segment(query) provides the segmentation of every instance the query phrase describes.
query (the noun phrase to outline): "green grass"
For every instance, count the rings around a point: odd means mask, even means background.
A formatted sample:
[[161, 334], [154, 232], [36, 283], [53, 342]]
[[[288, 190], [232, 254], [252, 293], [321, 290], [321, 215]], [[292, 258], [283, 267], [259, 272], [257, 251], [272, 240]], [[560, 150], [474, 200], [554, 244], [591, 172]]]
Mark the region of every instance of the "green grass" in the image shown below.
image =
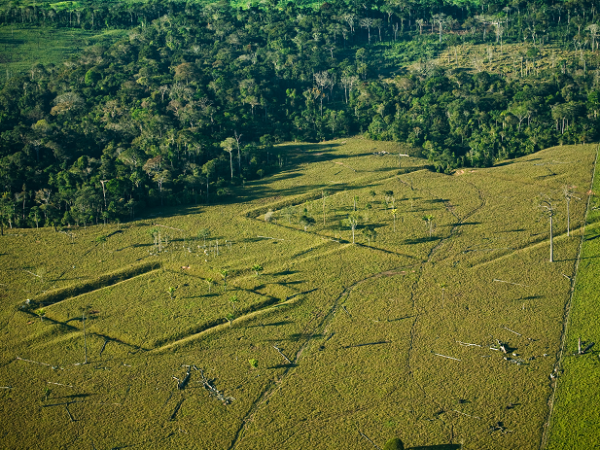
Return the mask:
[[[598, 303], [600, 288], [600, 269], [597, 258], [600, 253], [599, 229], [600, 213], [599, 209], [592, 209], [588, 215], [588, 222], [581, 251], [581, 255], [569, 318], [569, 324], [561, 366], [557, 383], [557, 391], [551, 424], [551, 431], [547, 449], [565, 449], [596, 448], [598, 444], [598, 435], [597, 431], [599, 423], [597, 409], [599, 398], [597, 386], [600, 381], [600, 367], [599, 352], [595, 345], [587, 354], [578, 355], [578, 338], [582, 339], [584, 349], [590, 342], [600, 343], [600, 332], [597, 325], [600, 320], [600, 307]], [[597, 169], [593, 189], [596, 196], [600, 190], [600, 177]], [[597, 197], [592, 197], [590, 205], [597, 208]]]
[[4, 71], [3, 76], [6, 76], [6, 68], [12, 73], [26, 73], [34, 64], [60, 64], [67, 58], [80, 52], [84, 45], [109, 44], [125, 36], [126, 30], [91, 31], [78, 28], [71, 29], [47, 27], [39, 27], [17, 24], [0, 26], [0, 58]]
[[[581, 197], [589, 184], [596, 145], [557, 147], [495, 167], [450, 176], [423, 171], [424, 159], [396, 156], [411, 151], [397, 144], [351, 139], [314, 144], [285, 144], [280, 147], [290, 164], [282, 173], [246, 184], [240, 202], [184, 209], [166, 209], [127, 225], [73, 229], [76, 238], [50, 230], [10, 230], [2, 240], [0, 282], [3, 286], [0, 313], [0, 385], [12, 388], [0, 390], [0, 433], [6, 448], [61, 448], [137, 446], [141, 448], [336, 448], [361, 449], [370, 446], [359, 430], [381, 447], [390, 437], [399, 436], [409, 447], [462, 443], [464, 449], [499, 448], [538, 449], [552, 391], [549, 379], [560, 347], [563, 313], [570, 287], [563, 274], [572, 277], [584, 218], [585, 202], [576, 202], [572, 209], [573, 238], [566, 238], [564, 206], [560, 201], [556, 219], [555, 264], [548, 263], [548, 225], [537, 213], [535, 199], [538, 194], [557, 195], [564, 182], [577, 185]], [[76, 286], [91, 286], [104, 280], [96, 289], [45, 307], [44, 320], [22, 309], [27, 298], [35, 302]], [[338, 224], [352, 212], [355, 194], [362, 226], [375, 226], [379, 237], [370, 243], [358, 229], [356, 246], [351, 244], [351, 230]], [[188, 386], [181, 392], [172, 377], [183, 378], [189, 366], [201, 368], [217, 389], [236, 400], [225, 406], [202, 388], [200, 373], [192, 367]], [[393, 190], [398, 214], [396, 231], [383, 192]], [[150, 229], [159, 228], [168, 241], [161, 253], [153, 245]], [[317, 223], [306, 232], [297, 220], [305, 208]], [[497, 338], [509, 345], [517, 357], [492, 350]], [[421, 217], [434, 215], [434, 228], [431, 239]], [[289, 204], [297, 211], [290, 223], [280, 212]], [[97, 311], [87, 316], [85, 340], [80, 308]], [[142, 265], [159, 268], [141, 274], [126, 271]], [[208, 241], [194, 238], [202, 227], [211, 229]], [[327, 189], [325, 226], [323, 222], [321, 194]], [[95, 240], [100, 235], [111, 234], [104, 247]], [[251, 269], [257, 263], [265, 269], [258, 278]], [[72, 401], [68, 409], [77, 422], [71, 422], [62, 403]], [[489, 431], [500, 422], [511, 432]], [[205, 278], [217, 280], [209, 296]], [[227, 292], [219, 272], [228, 269]], [[234, 307], [228, 300], [233, 292], [239, 298]], [[263, 219], [268, 211], [273, 210], [271, 223]], [[83, 364], [86, 344], [89, 364]], [[456, 341], [480, 345], [465, 347]], [[219, 240], [219, 255], [212, 251]], [[50, 365], [21, 361], [16, 357]]]

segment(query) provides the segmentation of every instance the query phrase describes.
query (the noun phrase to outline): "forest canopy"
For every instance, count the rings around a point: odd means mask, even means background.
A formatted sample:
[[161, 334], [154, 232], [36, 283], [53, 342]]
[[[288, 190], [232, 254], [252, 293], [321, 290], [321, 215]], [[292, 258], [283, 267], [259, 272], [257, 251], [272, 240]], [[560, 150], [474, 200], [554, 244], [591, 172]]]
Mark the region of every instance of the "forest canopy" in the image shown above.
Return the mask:
[[372, 139], [407, 142], [429, 159], [431, 170], [449, 172], [459, 167], [484, 167], [555, 145], [597, 141], [600, 122], [599, 18], [595, 2], [477, 2], [454, 0], [447, 2], [370, 2], [369, 8], [357, 2], [333, 1], [307, 6], [291, 2], [233, 5], [223, 2], [208, 4], [173, 2], [120, 3], [8, 5], [0, 13], [1, 26], [97, 29], [127, 29], [126, 37], [113, 43], [84, 46], [80, 53], [59, 64], [33, 64], [26, 73], [6, 73], [0, 93], [0, 218], [6, 226], [66, 226], [131, 218], [145, 207], [216, 202], [230, 197], [245, 182], [285, 168], [285, 159], [275, 144], [286, 141], [319, 141], [361, 134]]

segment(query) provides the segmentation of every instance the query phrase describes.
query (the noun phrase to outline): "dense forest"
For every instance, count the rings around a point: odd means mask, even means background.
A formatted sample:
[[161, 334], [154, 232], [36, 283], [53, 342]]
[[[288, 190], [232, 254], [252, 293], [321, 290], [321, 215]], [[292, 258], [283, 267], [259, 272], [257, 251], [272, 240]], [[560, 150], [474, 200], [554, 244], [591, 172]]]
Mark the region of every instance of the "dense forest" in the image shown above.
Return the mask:
[[318, 141], [361, 134], [372, 139], [408, 142], [429, 159], [432, 170], [449, 172], [458, 167], [480, 167], [555, 145], [591, 142], [600, 138], [600, 20], [595, 2], [438, 2], [377, 1], [366, 4], [336, 0], [314, 6], [277, 2], [235, 7], [226, 2], [210, 4], [166, 2], [95, 4], [55, 8], [49, 4], [4, 6], [0, 11], [1, 26], [75, 27], [87, 29], [128, 28], [128, 37], [110, 45], [85, 46], [78, 55], [56, 65], [34, 64], [27, 73], [4, 76], [0, 93], [0, 217], [3, 226], [65, 226], [128, 219], [148, 207], [219, 202], [235, 194], [236, 186], [286, 167], [286, 156], [278, 153], [276, 143], [287, 141]]

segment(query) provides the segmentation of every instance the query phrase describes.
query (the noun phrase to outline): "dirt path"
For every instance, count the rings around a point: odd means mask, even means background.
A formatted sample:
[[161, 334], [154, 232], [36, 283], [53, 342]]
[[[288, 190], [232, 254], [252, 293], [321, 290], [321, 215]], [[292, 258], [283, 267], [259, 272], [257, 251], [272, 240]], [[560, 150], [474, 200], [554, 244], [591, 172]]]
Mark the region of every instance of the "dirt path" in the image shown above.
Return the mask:
[[239, 441], [243, 438], [245, 427], [259, 411], [262, 405], [276, 392], [275, 387], [282, 382], [285, 376], [296, 368], [300, 360], [302, 354], [315, 337], [323, 333], [334, 316], [341, 300], [347, 296], [357, 287], [366, 282], [382, 277], [388, 276], [393, 276], [401, 273], [401, 269], [409, 266], [402, 266], [395, 269], [383, 271], [366, 277], [357, 281], [345, 288], [333, 302], [329, 310], [321, 319], [315, 327], [310, 335], [295, 354], [291, 365], [288, 366], [280, 377], [277, 383], [271, 381], [259, 395], [243, 418], [228, 450], [233, 450]]
[[[465, 182], [475, 188], [478, 194], [480, 200], [480, 204], [474, 208], [463, 217], [461, 218], [456, 215], [451, 205], [445, 204], [446, 207], [453, 216], [457, 218], [458, 222], [453, 227], [448, 235], [437, 243], [430, 251], [426, 260], [422, 263], [417, 280], [415, 280], [411, 289], [411, 302], [413, 310], [418, 308], [415, 297], [423, 278], [424, 270], [427, 264], [431, 262], [433, 258], [440, 248], [454, 236], [455, 236], [461, 225], [485, 206], [485, 199], [481, 191], [477, 186], [470, 182]], [[433, 398], [429, 397], [424, 387], [415, 379], [411, 365], [411, 359], [417, 324], [421, 316], [425, 311], [423, 310], [416, 313], [415, 317], [411, 326], [409, 344], [407, 355], [407, 361], [406, 365], [409, 379], [416, 385], [423, 394], [423, 397], [428, 399], [442, 409], [442, 405]], [[454, 432], [453, 427], [450, 423], [449, 438], [449, 442], [452, 443], [454, 438]], [[447, 425], [442, 419], [442, 424]]]

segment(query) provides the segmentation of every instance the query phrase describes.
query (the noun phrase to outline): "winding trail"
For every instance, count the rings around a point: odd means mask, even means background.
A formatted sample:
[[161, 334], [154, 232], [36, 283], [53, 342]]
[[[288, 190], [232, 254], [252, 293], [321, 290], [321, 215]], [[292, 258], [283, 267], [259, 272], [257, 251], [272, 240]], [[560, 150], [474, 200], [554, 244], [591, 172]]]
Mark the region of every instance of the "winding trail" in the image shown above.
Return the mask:
[[[352, 292], [355, 288], [364, 283], [385, 276], [393, 276], [401, 273], [401, 269], [409, 267], [407, 264], [398, 268], [379, 272], [368, 276], [355, 282], [343, 290], [333, 302], [326, 315], [325, 314], [314, 328], [312, 333], [305, 341], [296, 353], [290, 365], [286, 367], [278, 382], [281, 383], [284, 377], [298, 365], [302, 354], [314, 338], [322, 333], [334, 316], [338, 308], [340, 301]], [[265, 387], [251, 406], [243, 418], [240, 425], [235, 434], [228, 450], [233, 450], [239, 441], [243, 438], [244, 430], [246, 425], [275, 391], [276, 383], [272, 380]]]
[[[451, 205], [445, 204], [450, 213], [458, 219], [458, 222], [454, 225], [449, 234], [438, 242], [430, 251], [426, 259], [421, 265], [421, 269], [418, 277], [413, 284], [411, 291], [411, 303], [413, 309], [418, 309], [415, 298], [420, 284], [423, 279], [424, 267], [431, 262], [436, 253], [442, 246], [445, 243], [455, 236], [460, 227], [469, 219], [478, 212], [485, 206], [486, 202], [481, 190], [475, 184], [465, 181], [466, 183], [470, 185], [477, 191], [480, 202], [480, 204], [474, 208], [460, 219], [451, 208]], [[434, 398], [429, 397], [424, 386], [419, 383], [414, 377], [411, 362], [414, 341], [416, 333], [417, 320], [426, 312], [423, 310], [417, 312], [411, 326], [409, 345], [407, 355], [407, 368], [408, 376], [421, 391], [424, 398], [427, 398], [437, 405], [440, 409], [443, 409], [441, 404]], [[454, 438], [454, 432], [453, 427], [450, 423], [449, 437], [451, 444]], [[442, 420], [442, 423], [447, 426], [446, 422]]]

